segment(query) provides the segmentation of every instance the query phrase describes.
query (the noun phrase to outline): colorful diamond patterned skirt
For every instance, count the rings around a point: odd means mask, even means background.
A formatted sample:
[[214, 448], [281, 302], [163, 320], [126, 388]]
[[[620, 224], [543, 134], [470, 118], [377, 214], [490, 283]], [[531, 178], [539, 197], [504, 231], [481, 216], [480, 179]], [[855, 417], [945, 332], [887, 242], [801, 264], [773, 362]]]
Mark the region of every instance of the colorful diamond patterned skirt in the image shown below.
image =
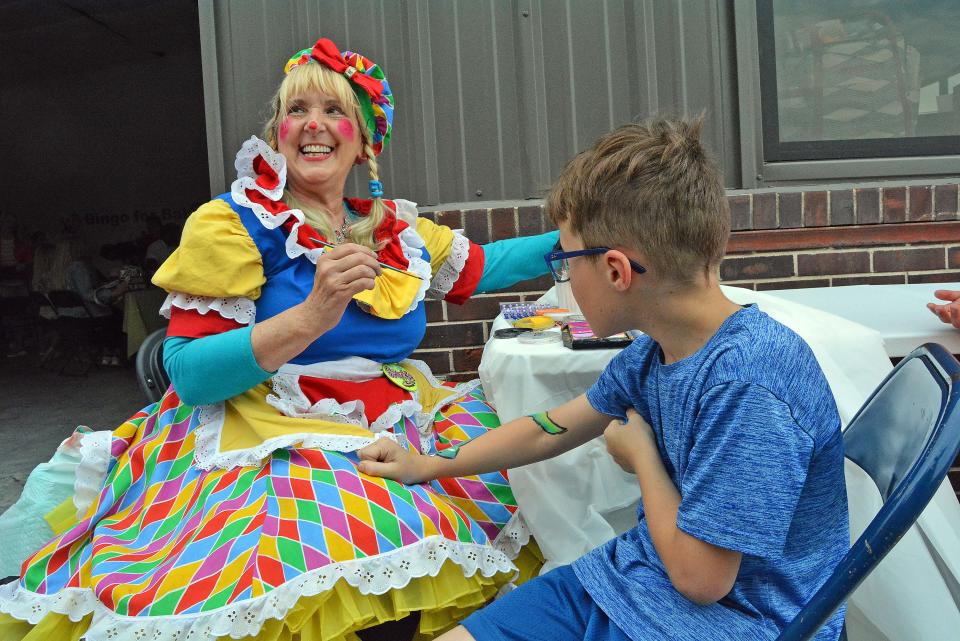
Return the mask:
[[[0, 587], [0, 639], [173, 640], [231, 638], [326, 640], [355, 638], [356, 631], [419, 611], [422, 639], [441, 632], [495, 596], [503, 587], [535, 575], [541, 559], [526, 533], [505, 474], [500, 472], [410, 486], [358, 473], [356, 454], [306, 448], [277, 450], [261, 466], [201, 471], [192, 465], [198, 412], [170, 391], [156, 404], [142, 410], [114, 431], [104, 463], [107, 475], [86, 515], [24, 562], [20, 580]], [[498, 419], [479, 389], [436, 413], [432, 447], [442, 449], [499, 426]], [[412, 426], [400, 423], [393, 430], [408, 433]]]

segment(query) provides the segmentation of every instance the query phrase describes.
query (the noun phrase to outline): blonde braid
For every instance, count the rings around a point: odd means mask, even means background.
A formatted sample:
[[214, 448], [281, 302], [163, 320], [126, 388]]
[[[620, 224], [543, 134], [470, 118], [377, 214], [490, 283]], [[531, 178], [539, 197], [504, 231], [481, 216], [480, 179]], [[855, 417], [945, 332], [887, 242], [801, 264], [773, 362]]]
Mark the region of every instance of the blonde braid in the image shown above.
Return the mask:
[[[378, 250], [373, 234], [385, 217], [385, 206], [381, 197], [374, 197], [369, 215], [350, 227], [349, 236], [353, 242]], [[363, 140], [364, 153], [367, 159], [370, 180], [379, 180], [378, 167], [373, 149], [368, 141], [368, 137], [364, 136]]]

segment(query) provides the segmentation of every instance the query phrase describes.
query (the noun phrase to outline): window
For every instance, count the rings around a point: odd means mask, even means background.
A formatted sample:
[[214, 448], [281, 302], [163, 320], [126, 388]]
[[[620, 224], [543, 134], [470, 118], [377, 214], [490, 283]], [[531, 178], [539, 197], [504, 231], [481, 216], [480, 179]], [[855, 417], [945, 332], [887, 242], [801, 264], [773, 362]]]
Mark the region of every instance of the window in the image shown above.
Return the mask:
[[757, 0], [757, 27], [763, 131], [763, 154], [765, 162], [942, 155], [960, 153], [960, 1], [946, 0]]

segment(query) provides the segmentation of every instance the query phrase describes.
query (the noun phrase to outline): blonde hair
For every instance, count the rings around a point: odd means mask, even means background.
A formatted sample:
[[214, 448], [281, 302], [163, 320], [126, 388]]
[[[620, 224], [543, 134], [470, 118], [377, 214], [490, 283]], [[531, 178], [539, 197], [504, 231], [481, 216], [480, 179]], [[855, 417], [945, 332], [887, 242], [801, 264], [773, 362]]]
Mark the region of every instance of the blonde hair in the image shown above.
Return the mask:
[[691, 120], [652, 119], [642, 124], [625, 125], [603, 136], [589, 149], [580, 153], [567, 164], [548, 195], [545, 207], [556, 224], [569, 220], [570, 229], [582, 239], [585, 246], [631, 247], [642, 252], [650, 266], [659, 276], [681, 283], [691, 283], [717, 269], [725, 253], [730, 230], [730, 215], [720, 171], [700, 140], [703, 119], [703, 115]]
[[69, 243], [62, 241], [55, 243], [44, 243], [37, 248], [34, 254], [32, 284], [32, 290], [43, 293], [66, 289], [66, 276], [67, 268], [73, 260], [73, 252]]
[[[287, 107], [291, 99], [310, 91], [319, 91], [336, 98], [353, 121], [358, 124], [370, 180], [379, 180], [378, 164], [370, 142], [371, 135], [360, 112], [359, 101], [345, 77], [320, 64], [308, 63], [293, 68], [285, 77], [272, 100], [273, 113], [265, 126], [263, 137], [274, 150], [278, 150], [277, 129], [287, 113]], [[349, 241], [374, 249], [378, 248], [373, 234], [385, 217], [386, 213], [382, 198], [372, 198], [372, 207], [370, 213], [348, 228]], [[333, 231], [325, 216], [310, 216], [311, 222], [323, 236], [329, 239], [333, 238]]]

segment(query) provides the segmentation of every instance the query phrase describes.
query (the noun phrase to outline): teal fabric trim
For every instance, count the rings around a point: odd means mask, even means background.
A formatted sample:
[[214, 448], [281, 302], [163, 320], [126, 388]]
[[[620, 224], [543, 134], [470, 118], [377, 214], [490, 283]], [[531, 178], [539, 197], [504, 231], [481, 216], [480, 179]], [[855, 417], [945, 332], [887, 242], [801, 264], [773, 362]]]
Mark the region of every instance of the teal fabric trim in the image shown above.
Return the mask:
[[164, 342], [163, 359], [165, 368], [178, 395], [184, 403], [194, 405], [218, 402], [239, 394], [270, 378], [274, 374], [261, 368], [254, 357], [251, 340], [252, 325], [196, 339], [181, 337], [167, 337]]
[[481, 245], [484, 255], [484, 266], [482, 274], [475, 293], [484, 293], [507, 288], [519, 282], [541, 276], [550, 272], [543, 257], [552, 250], [559, 240], [559, 230], [543, 234], [503, 240]]
[[437, 456], [453, 460], [459, 452], [462, 446], [466, 444], [465, 442], [463, 443], [457, 444], [447, 448], [440, 450], [436, 451], [436, 456]]

